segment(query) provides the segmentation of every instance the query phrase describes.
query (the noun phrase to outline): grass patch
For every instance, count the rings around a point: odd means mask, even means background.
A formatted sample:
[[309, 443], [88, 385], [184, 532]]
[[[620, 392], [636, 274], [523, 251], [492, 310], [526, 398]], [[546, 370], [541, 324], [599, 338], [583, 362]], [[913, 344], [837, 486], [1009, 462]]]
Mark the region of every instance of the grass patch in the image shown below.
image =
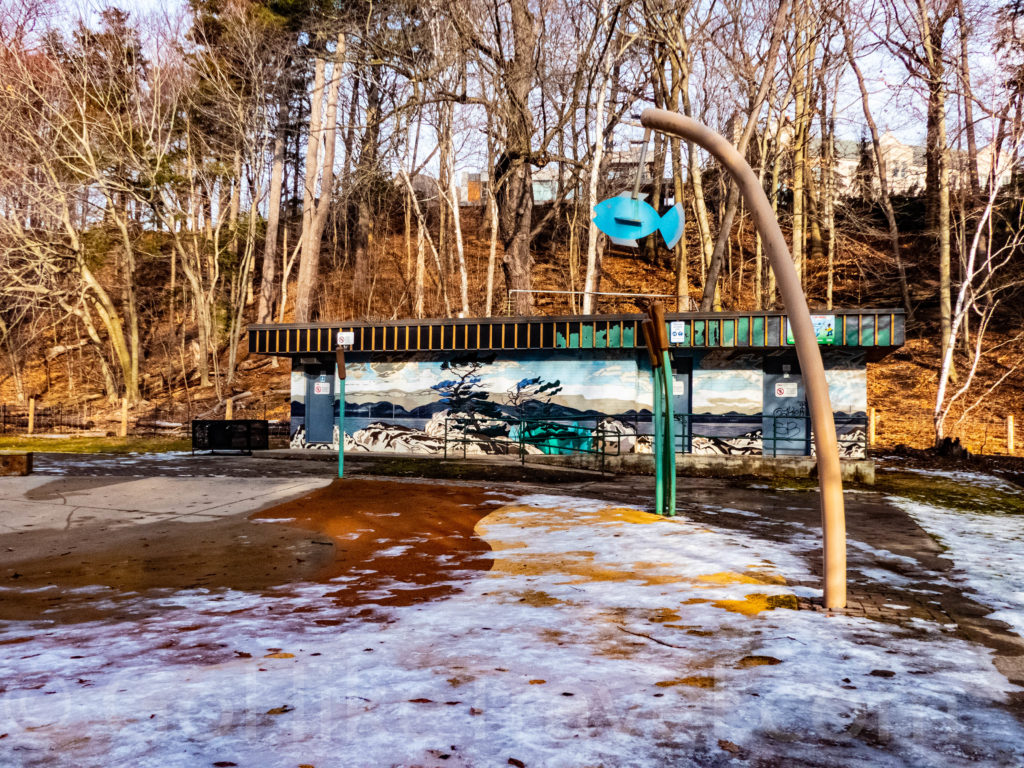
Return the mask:
[[1024, 514], [1024, 494], [975, 485], [945, 477], [914, 473], [885, 471], [877, 474], [874, 489], [884, 494], [899, 496], [935, 506], [974, 512], [997, 514]]
[[0, 450], [24, 452], [85, 454], [92, 453], [126, 454], [133, 453], [156, 453], [191, 450], [190, 438], [157, 436], [147, 437], [84, 437], [48, 438], [13, 436], [2, 436], [0, 440]]

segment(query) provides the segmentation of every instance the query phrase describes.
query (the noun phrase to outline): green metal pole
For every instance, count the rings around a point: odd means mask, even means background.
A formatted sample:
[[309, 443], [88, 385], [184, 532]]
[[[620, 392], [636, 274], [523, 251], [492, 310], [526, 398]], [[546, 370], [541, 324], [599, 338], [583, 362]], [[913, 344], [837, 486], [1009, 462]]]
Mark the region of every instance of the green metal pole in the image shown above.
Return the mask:
[[339, 435], [338, 464], [338, 478], [344, 478], [344, 438], [345, 434], [344, 427], [345, 395], [345, 378], [340, 378], [339, 401], [338, 431]]
[[345, 397], [346, 369], [344, 350], [342, 343], [341, 334], [339, 334], [338, 346], [335, 351], [336, 357], [337, 377], [339, 382], [338, 423], [338, 435], [339, 439], [338, 454], [338, 478], [344, 478], [344, 438], [345, 434], [344, 427]]
[[665, 391], [663, 415], [665, 425], [663, 461], [665, 465], [663, 480], [667, 484], [666, 495], [666, 516], [676, 516], [676, 473], [674, 435], [673, 377], [670, 357], [668, 351], [662, 351], [663, 360], [661, 368]]
[[653, 422], [655, 431], [653, 448], [654, 452], [656, 485], [655, 490], [655, 505], [657, 514], [664, 514], [664, 496], [663, 473], [664, 468], [662, 459], [663, 449], [662, 392], [662, 386], [657, 368], [652, 368], [652, 381], [654, 393], [654, 413]]

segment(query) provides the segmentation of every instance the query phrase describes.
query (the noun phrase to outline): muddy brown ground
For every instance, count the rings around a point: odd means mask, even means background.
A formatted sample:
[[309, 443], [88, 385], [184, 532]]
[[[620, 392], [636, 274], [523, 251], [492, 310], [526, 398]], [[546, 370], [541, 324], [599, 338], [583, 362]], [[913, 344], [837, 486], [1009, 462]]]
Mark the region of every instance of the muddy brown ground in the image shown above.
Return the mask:
[[[125, 526], [95, 525], [56, 530], [24, 531], [0, 535], [0, 584], [8, 588], [0, 601], [0, 620], [44, 620], [65, 623], [102, 619], [140, 618], [137, 595], [153, 590], [206, 588], [263, 591], [301, 582], [338, 580], [344, 586], [330, 595], [343, 606], [398, 605], [444, 596], [457, 587], [447, 582], [459, 571], [489, 569], [488, 544], [473, 534], [475, 523], [494, 508], [484, 488], [386, 480], [354, 479], [339, 481], [309, 495], [253, 514], [195, 523], [166, 522]], [[120, 483], [118, 478], [62, 478], [30, 492], [35, 497]]]
[[340, 606], [405, 605], [446, 596], [459, 588], [451, 581], [464, 571], [486, 571], [492, 566], [489, 544], [473, 532], [478, 521], [494, 509], [494, 496], [487, 496], [487, 488], [476, 486], [405, 482], [395, 480], [341, 479], [324, 488], [261, 513], [259, 518], [281, 520], [332, 540], [331, 554], [312, 577], [319, 581], [337, 581], [345, 586], [328, 594]]

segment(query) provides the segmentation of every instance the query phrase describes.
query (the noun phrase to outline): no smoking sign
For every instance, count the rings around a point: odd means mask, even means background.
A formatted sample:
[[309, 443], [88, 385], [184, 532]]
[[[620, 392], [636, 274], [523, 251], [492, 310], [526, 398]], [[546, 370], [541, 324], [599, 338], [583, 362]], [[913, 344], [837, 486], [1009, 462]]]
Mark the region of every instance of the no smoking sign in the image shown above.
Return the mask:
[[798, 396], [798, 385], [796, 381], [781, 381], [776, 383], [775, 388], [775, 396], [781, 398], [794, 398]]

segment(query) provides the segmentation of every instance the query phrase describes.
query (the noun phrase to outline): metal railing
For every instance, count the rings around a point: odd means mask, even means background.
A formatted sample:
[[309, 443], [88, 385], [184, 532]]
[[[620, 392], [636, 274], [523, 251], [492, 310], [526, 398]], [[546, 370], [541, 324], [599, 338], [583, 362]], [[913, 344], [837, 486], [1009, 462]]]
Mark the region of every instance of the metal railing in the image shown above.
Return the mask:
[[[667, 299], [676, 302], [676, 312], [695, 310], [696, 305], [692, 298], [680, 296], [676, 294], [660, 294], [642, 293], [553, 290], [513, 289], [508, 291], [506, 303], [506, 316], [514, 316], [514, 294], [580, 296], [601, 296], [608, 297], [642, 299], [644, 304], [652, 299]], [[685, 299], [686, 304], [685, 309], [679, 305]]]
[[[736, 415], [719, 415], [692, 413], [676, 413], [676, 453], [693, 453], [694, 442], [707, 441], [698, 452], [725, 455], [758, 455], [776, 457], [780, 455], [811, 456], [812, 434], [810, 415], [797, 413]], [[844, 457], [865, 456], [867, 448], [867, 416], [842, 417], [834, 416], [840, 455]], [[838, 430], [853, 427], [849, 432]]]
[[[25, 405], [0, 404], [0, 435], [27, 435], [32, 421], [32, 436], [49, 435], [92, 436], [116, 433], [119, 423], [119, 413], [83, 404], [59, 404], [51, 406], [36, 405], [30, 420], [30, 407]], [[142, 436], [191, 437], [192, 411], [184, 405], [154, 406], [130, 414], [129, 436]], [[249, 407], [234, 406], [233, 420], [268, 420], [270, 436], [279, 442], [288, 440], [289, 434], [289, 420], [267, 419], [267, 407], [261, 404]], [[216, 418], [223, 419], [223, 412]]]
[[[34, 433], [63, 434], [95, 429], [96, 426], [85, 407], [59, 405], [44, 407], [36, 405], [32, 419]], [[27, 432], [29, 427], [29, 406], [0, 404], [0, 434], [19, 434]]]
[[623, 438], [635, 439], [635, 432], [623, 433], [605, 426], [606, 417], [531, 418], [450, 416], [445, 418], [444, 441], [444, 457], [449, 458], [449, 444], [462, 446], [464, 459], [470, 445], [493, 447], [498, 454], [503, 447], [506, 453], [518, 452], [521, 463], [525, 463], [530, 446], [547, 455], [591, 454], [598, 457], [600, 468], [604, 473], [606, 456], [620, 455]]
[[[531, 447], [549, 455], [590, 454], [597, 456], [603, 472], [607, 456], [621, 455], [623, 440], [636, 444], [651, 436], [641, 428], [647, 426], [653, 431], [651, 421], [626, 421], [616, 417], [538, 418], [448, 416], [445, 420], [444, 437], [444, 458], [459, 445], [465, 458], [471, 445], [480, 446], [484, 453], [518, 453], [523, 463]], [[813, 435], [809, 416], [805, 414], [736, 414], [676, 413], [675, 453], [686, 454], [785, 456], [810, 456]], [[860, 458], [867, 454], [867, 417], [850, 417], [835, 417], [841, 457]], [[609, 419], [629, 428], [626, 432], [608, 426]]]

